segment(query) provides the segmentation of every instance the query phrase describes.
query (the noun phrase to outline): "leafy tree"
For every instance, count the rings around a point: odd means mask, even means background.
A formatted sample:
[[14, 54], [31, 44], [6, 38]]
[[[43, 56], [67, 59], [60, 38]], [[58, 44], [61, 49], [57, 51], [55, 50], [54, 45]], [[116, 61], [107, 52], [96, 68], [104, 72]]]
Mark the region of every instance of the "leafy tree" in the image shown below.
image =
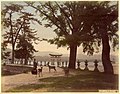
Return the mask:
[[[113, 67], [110, 61], [110, 47], [109, 40], [111, 39], [113, 46], [114, 49], [118, 44], [118, 37], [117, 33], [118, 29], [118, 6], [117, 2], [115, 5], [110, 5], [110, 2], [100, 2], [99, 6], [94, 10], [95, 14], [94, 16], [95, 20], [94, 23], [94, 28], [95, 28], [98, 35], [96, 35], [100, 37], [98, 38], [101, 38], [102, 42], [102, 61], [104, 68], [105, 73], [109, 73], [113, 74]], [[99, 11], [101, 12], [98, 12]]]
[[[48, 22], [45, 25], [45, 27], [51, 27], [55, 26], [54, 32], [57, 34], [57, 37], [53, 39], [47, 40], [49, 42], [52, 44], [55, 44], [59, 46], [57, 47], [65, 46], [69, 45], [68, 46], [70, 49], [69, 66], [69, 68], [75, 68], [76, 57], [77, 47], [78, 46], [80, 45], [82, 41], [90, 41], [91, 37], [86, 32], [86, 35], [82, 29], [83, 25], [83, 21], [80, 17], [82, 13], [87, 9], [83, 6], [84, 2], [52, 2], [36, 2], [38, 3], [32, 2], [27, 2], [28, 5], [36, 9], [37, 10], [35, 11], [40, 13], [40, 18], [41, 16], [43, 21], [44, 20]], [[43, 39], [45, 40], [47, 39]], [[86, 38], [87, 37], [89, 38]], [[79, 40], [81, 41], [78, 41]]]
[[29, 29], [29, 26], [27, 29], [25, 28], [22, 30], [26, 30], [22, 32], [25, 33], [20, 36], [20, 40], [16, 47], [15, 56], [17, 58], [21, 59], [25, 59], [25, 64], [27, 64], [28, 59], [31, 58], [32, 60], [33, 56], [33, 53], [36, 52], [38, 52], [33, 48], [35, 47], [31, 44], [35, 41], [40, 39], [35, 36], [37, 31], [33, 32], [35, 31], [30, 31], [33, 29]]
[[[106, 1], [108, 2], [98, 2], [94, 3], [90, 2], [89, 5], [86, 6], [86, 10], [88, 10], [87, 14], [84, 14], [84, 17], [81, 18], [84, 20], [84, 25], [83, 30], [85, 31], [89, 31], [90, 34], [88, 34], [92, 37], [91, 41], [87, 41], [86, 43], [86, 41], [82, 43], [83, 48], [83, 52], [88, 52], [88, 54], [93, 54], [94, 50], [95, 52], [95, 47], [97, 50], [99, 46], [102, 45], [102, 60], [104, 68], [105, 73], [109, 73], [113, 74], [113, 67], [110, 61], [110, 48], [109, 39], [112, 43], [112, 46], [115, 51], [116, 46], [118, 46], [118, 33], [117, 35], [118, 27], [118, 7], [117, 2], [110, 2]], [[112, 3], [117, 3], [115, 4], [110, 4]]]
[[19, 5], [11, 4], [13, 5], [6, 5], [5, 4], [4, 9], [3, 8], [1, 13], [2, 15], [2, 23], [3, 27], [7, 30], [6, 31], [5, 30], [6, 34], [4, 34], [4, 39], [6, 39], [5, 42], [7, 43], [11, 43], [12, 45], [12, 63], [14, 63], [14, 53], [15, 45], [17, 37], [17, 36], [16, 32], [19, 33], [21, 29], [23, 24], [18, 22], [18, 18], [16, 21], [17, 21], [16, 24], [14, 19], [13, 21], [13, 17], [12, 19], [14, 13], [19, 12], [21, 11], [23, 7]]
[[7, 44], [3, 42], [2, 44], [1, 42], [1, 59], [3, 60], [4, 59], [8, 59], [6, 58], [10, 56], [10, 52], [8, 51], [9, 52], [6, 51], [7, 47]]
[[68, 45], [70, 49], [70, 56], [69, 60], [70, 64], [69, 67], [71, 68], [75, 68], [76, 55], [77, 47], [78, 46], [82, 44], [83, 48], [83, 52], [88, 52], [88, 54], [93, 54], [94, 51], [97, 50], [101, 43], [102, 40], [103, 49], [102, 52], [102, 60], [104, 67], [105, 72], [108, 73], [113, 73], [113, 69], [111, 64], [110, 61], [110, 54], [109, 37], [113, 42], [113, 47], [115, 47], [118, 43], [118, 36], [116, 33], [116, 32], [118, 29], [118, 25], [117, 21], [118, 13], [117, 14], [118, 9], [117, 9], [116, 5], [110, 6], [110, 2], [79, 2], [73, 1], [75, 2], [37, 2], [37, 4], [34, 2], [28, 2], [27, 4], [31, 6], [36, 9], [36, 12], [40, 12], [40, 17], [44, 18], [42, 20], [48, 21], [46, 25], [45, 23], [45, 27], [51, 27], [56, 26], [56, 29], [54, 29], [54, 32], [56, 32], [57, 36], [56, 38], [50, 40], [46, 40], [52, 44], [57, 44], [58, 46], [59, 47]]
[[19, 43], [19, 39], [18, 38], [21, 31], [24, 26], [25, 29], [25, 24], [28, 23], [29, 20], [38, 21], [36, 22], [41, 23], [36, 19], [32, 17], [35, 16], [29, 13], [25, 12], [24, 11], [24, 7], [22, 5], [18, 4], [15, 4], [9, 3], [3, 6], [5, 7], [2, 7], [2, 12], [1, 10], [2, 18], [2, 25], [5, 31], [5, 34], [3, 35], [4, 37], [4, 42], [6, 43], [10, 43], [12, 46], [12, 63], [14, 63], [14, 56], [15, 46], [18, 41]]

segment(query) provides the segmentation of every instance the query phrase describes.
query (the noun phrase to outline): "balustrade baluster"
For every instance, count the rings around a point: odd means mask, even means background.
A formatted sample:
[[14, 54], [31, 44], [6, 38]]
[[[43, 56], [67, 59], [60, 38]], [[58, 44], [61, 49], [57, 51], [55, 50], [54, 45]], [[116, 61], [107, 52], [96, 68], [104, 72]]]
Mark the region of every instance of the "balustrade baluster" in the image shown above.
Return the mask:
[[80, 61], [78, 59], [77, 64], [77, 69], [80, 69]]
[[67, 67], [67, 62], [68, 64], [67, 60], [65, 63], [65, 67]]
[[46, 61], [44, 61], [44, 66], [46, 66]]
[[98, 67], [98, 61], [96, 59], [94, 62], [95, 67], [94, 71], [97, 72], [99, 72]]
[[64, 67], [64, 61], [62, 61], [62, 67]]
[[85, 60], [85, 69], [83, 70], [88, 70], [88, 62], [89, 61]]

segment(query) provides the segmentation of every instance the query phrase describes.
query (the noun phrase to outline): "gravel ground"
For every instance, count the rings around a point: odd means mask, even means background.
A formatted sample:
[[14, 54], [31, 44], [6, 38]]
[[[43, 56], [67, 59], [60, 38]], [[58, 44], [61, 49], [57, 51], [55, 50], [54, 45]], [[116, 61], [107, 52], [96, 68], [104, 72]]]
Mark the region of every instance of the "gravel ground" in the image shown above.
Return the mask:
[[[43, 76], [41, 77], [34, 75], [31, 74], [31, 72], [27, 73], [17, 74], [18, 75], [5, 76], [1, 77], [1, 91], [3, 92], [15, 87], [23, 85], [32, 84], [38, 84], [43, 82], [37, 81], [40, 79], [50, 77], [63, 76], [64, 74], [64, 73], [63, 69], [57, 67], [56, 70], [57, 68], [57, 72], [56, 72], [53, 70], [52, 69], [50, 73], [48, 67], [43, 67]], [[118, 71], [118, 65], [114, 65], [113, 68], [114, 68], [114, 72], [115, 74], [119, 74]]]
[[37, 81], [40, 79], [50, 77], [63, 76], [64, 74], [64, 73], [63, 69], [59, 68], [55, 68], [57, 69], [57, 72], [56, 72], [53, 70], [50, 71], [52, 72], [49, 72], [48, 67], [43, 67], [43, 76], [41, 77], [37, 76], [39, 75], [35, 76], [37, 75], [32, 75], [31, 72], [27, 73], [18, 74], [18, 75], [5, 76], [1, 77], [1, 91], [3, 92], [15, 87], [23, 85], [32, 84], [36, 84], [41, 83], [43, 82]]

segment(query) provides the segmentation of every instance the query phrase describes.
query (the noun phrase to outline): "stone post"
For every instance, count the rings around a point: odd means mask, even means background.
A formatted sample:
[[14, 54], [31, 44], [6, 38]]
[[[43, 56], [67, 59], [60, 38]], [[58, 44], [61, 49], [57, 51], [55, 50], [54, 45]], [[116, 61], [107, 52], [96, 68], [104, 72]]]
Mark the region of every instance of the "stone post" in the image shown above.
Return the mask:
[[85, 69], [83, 70], [88, 70], [88, 62], [89, 61], [85, 60]]
[[98, 67], [98, 61], [96, 59], [94, 62], [95, 67], [94, 71], [97, 72], [99, 72]]
[[77, 64], [77, 69], [80, 69], [80, 61], [78, 59]]
[[44, 66], [46, 66], [46, 61], [44, 61]]
[[62, 67], [64, 67], [64, 61], [62, 61]]
[[67, 67], [67, 62], [68, 64], [67, 60], [65, 63], [65, 67]]

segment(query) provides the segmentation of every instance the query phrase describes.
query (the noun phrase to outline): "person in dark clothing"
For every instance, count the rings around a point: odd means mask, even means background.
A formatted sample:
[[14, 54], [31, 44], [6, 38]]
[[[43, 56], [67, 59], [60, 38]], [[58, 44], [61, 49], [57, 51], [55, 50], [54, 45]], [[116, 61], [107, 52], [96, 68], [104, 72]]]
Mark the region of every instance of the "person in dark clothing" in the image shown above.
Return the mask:
[[31, 72], [32, 74], [37, 76], [37, 64], [36, 59], [34, 59], [33, 64], [33, 68]]
[[33, 64], [33, 65], [36, 70], [37, 68], [37, 63], [35, 58]]

